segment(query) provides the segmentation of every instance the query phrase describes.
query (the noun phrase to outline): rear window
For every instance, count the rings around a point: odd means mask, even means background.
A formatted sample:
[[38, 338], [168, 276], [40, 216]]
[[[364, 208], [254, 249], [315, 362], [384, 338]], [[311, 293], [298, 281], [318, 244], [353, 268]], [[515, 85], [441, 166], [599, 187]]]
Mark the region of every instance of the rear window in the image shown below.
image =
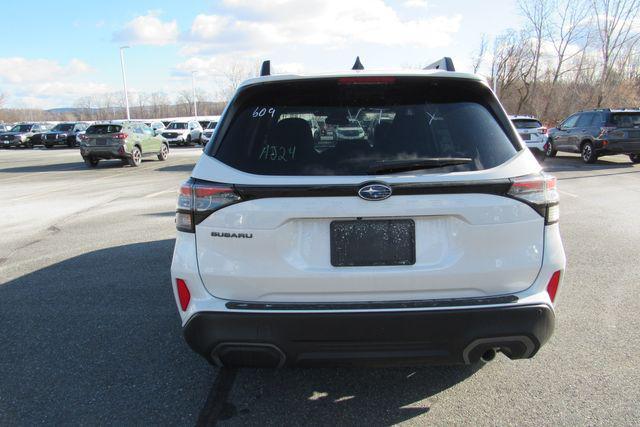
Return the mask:
[[513, 119], [512, 121], [514, 125], [517, 129], [534, 129], [542, 127], [542, 125], [538, 120], [532, 119]]
[[640, 127], [640, 113], [612, 113], [611, 120], [614, 125], [618, 127]]
[[56, 131], [72, 131], [74, 127], [74, 124], [58, 124], [51, 130]]
[[121, 132], [122, 127], [121, 125], [107, 124], [102, 124], [98, 125], [92, 125], [86, 130], [86, 134], [112, 134]]
[[171, 122], [167, 127], [167, 129], [187, 129], [187, 123], [179, 122]]
[[[488, 169], [503, 163], [517, 153], [517, 145], [507, 135], [507, 121], [498, 120], [498, 105], [488, 88], [478, 82], [457, 79], [415, 78], [370, 78], [364, 81], [351, 79], [323, 79], [276, 83], [248, 87], [239, 93], [229, 110], [214, 143], [208, 146], [206, 152], [222, 162], [244, 172], [267, 175], [367, 175], [375, 163], [451, 158], [470, 159], [469, 163], [430, 169], [438, 173]], [[396, 173], [416, 173], [419, 169]]]

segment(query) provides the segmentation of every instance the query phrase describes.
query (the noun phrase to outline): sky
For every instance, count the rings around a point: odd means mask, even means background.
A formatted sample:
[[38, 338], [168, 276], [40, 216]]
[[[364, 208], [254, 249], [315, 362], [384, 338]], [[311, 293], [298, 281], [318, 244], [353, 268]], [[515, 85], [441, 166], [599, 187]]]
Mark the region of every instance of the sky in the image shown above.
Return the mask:
[[70, 107], [82, 96], [123, 90], [118, 47], [126, 45], [125, 62], [129, 91], [133, 93], [163, 91], [172, 99], [181, 91], [191, 89], [191, 72], [195, 71], [196, 87], [211, 94], [218, 94], [225, 75], [231, 67], [257, 68], [262, 59], [270, 59], [275, 72], [311, 73], [349, 69], [358, 55], [367, 69], [394, 69], [420, 66], [451, 55], [458, 70], [471, 71], [471, 58], [478, 47], [483, 33], [491, 37], [509, 28], [519, 28], [522, 24], [515, 0], [494, 0], [482, 2], [475, 0], [196, 0], [111, 0], [107, 2], [58, 0], [24, 0], [4, 2], [2, 8], [4, 18], [0, 31], [0, 92], [5, 94], [7, 108], [45, 108]]

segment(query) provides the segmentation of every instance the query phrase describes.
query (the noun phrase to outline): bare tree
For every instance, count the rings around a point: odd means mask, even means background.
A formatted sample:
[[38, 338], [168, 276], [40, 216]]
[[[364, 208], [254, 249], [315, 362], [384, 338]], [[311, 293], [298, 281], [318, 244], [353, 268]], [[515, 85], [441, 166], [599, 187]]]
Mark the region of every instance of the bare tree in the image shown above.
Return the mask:
[[597, 107], [602, 106], [606, 92], [610, 87], [612, 72], [616, 64], [627, 48], [634, 48], [638, 43], [640, 36], [636, 28], [640, 4], [640, 0], [591, 0], [595, 20], [596, 32], [601, 58], [601, 83], [597, 89]]
[[474, 54], [472, 58], [472, 65], [474, 74], [478, 72], [478, 71], [481, 66], [487, 51], [488, 44], [488, 40], [487, 36], [484, 32], [481, 36], [480, 43], [478, 50]]

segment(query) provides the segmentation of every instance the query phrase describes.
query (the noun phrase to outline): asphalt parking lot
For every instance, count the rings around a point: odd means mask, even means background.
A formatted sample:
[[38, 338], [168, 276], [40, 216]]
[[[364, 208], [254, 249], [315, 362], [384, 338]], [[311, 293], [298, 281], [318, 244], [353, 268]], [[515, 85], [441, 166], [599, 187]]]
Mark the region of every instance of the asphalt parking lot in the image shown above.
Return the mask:
[[76, 149], [0, 150], [0, 374], [0, 425], [63, 424], [136, 424], [307, 425], [472, 424], [564, 425], [583, 424], [635, 424], [640, 417], [640, 300], [637, 295], [640, 284], [640, 165], [632, 165], [625, 156], [605, 157], [594, 165], [584, 165], [577, 156], [563, 155], [547, 161], [544, 168], [558, 176], [561, 195], [561, 228], [568, 260], [566, 279], [560, 294], [556, 333], [535, 359], [512, 362], [501, 355], [485, 366], [376, 369], [323, 369], [218, 371], [192, 352], [183, 341], [171, 289], [169, 270], [175, 232], [173, 217], [177, 185], [186, 178], [201, 152], [201, 148], [174, 149], [166, 162], [147, 160], [139, 168], [121, 167], [119, 162], [104, 162], [96, 169], [86, 168]]

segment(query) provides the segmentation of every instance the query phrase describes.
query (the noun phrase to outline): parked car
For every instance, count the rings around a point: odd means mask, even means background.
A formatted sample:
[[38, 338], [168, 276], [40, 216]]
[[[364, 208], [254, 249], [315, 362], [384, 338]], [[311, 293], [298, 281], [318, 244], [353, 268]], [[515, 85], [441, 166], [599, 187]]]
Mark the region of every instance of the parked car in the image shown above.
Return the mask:
[[174, 121], [170, 123], [162, 133], [162, 137], [170, 144], [183, 145], [189, 145], [193, 142], [199, 142], [200, 140], [203, 129], [198, 122], [194, 120], [188, 121]]
[[[241, 84], [210, 143], [179, 192], [176, 217], [177, 236], [171, 268], [174, 295], [188, 345], [216, 365], [273, 367], [289, 365], [472, 363], [493, 358], [498, 350], [511, 359], [532, 358], [549, 338], [554, 328], [554, 305], [565, 267], [565, 257], [558, 226], [559, 212], [555, 178], [545, 174], [531, 152], [525, 147], [484, 78], [470, 74], [433, 70], [398, 74], [362, 71], [323, 75], [257, 77]], [[386, 135], [374, 144], [341, 143], [320, 152], [308, 121], [294, 115], [353, 118], [358, 109], [383, 112], [392, 120]]]
[[164, 131], [165, 127], [164, 123], [160, 121], [153, 121], [146, 124], [151, 127], [154, 132], [155, 135], [159, 135]]
[[41, 141], [44, 146], [49, 149], [58, 145], [64, 145], [70, 147], [76, 146], [77, 142], [77, 137], [79, 133], [84, 131], [90, 126], [83, 122], [67, 122], [65, 123], [60, 123], [56, 125], [50, 130], [42, 134]]
[[346, 123], [339, 125], [335, 128], [334, 138], [337, 140], [364, 140], [366, 135], [365, 131], [357, 120], [353, 119], [349, 119]]
[[214, 132], [218, 122], [216, 121], [210, 121], [206, 128], [203, 131], [201, 135], [200, 143], [204, 146], [207, 144]]
[[520, 137], [524, 142], [526, 146], [530, 149], [538, 161], [543, 162], [546, 156], [547, 147], [546, 146], [548, 140], [547, 129], [537, 118], [531, 116], [519, 115], [509, 116]]
[[9, 124], [5, 123], [0, 123], [0, 133], [7, 132], [9, 132], [13, 126]]
[[549, 141], [548, 148], [546, 153], [548, 157], [554, 157], [558, 151], [580, 153], [583, 161], [587, 163], [595, 163], [599, 156], [619, 154], [627, 154], [633, 163], [640, 163], [640, 109], [595, 109], [576, 113], [568, 117], [557, 127], [549, 130]]
[[169, 154], [169, 145], [159, 136], [154, 135], [153, 130], [144, 123], [127, 121], [103, 123], [90, 125], [81, 139], [80, 153], [87, 166], [96, 167], [101, 159], [119, 159], [125, 164], [136, 167], [140, 165], [143, 157], [153, 156], [162, 161], [166, 160]]
[[8, 131], [0, 134], [0, 144], [3, 148], [18, 147], [25, 147], [29, 148], [33, 147], [32, 136], [46, 130], [46, 125], [39, 123], [23, 123], [21, 124], [17, 124]]

